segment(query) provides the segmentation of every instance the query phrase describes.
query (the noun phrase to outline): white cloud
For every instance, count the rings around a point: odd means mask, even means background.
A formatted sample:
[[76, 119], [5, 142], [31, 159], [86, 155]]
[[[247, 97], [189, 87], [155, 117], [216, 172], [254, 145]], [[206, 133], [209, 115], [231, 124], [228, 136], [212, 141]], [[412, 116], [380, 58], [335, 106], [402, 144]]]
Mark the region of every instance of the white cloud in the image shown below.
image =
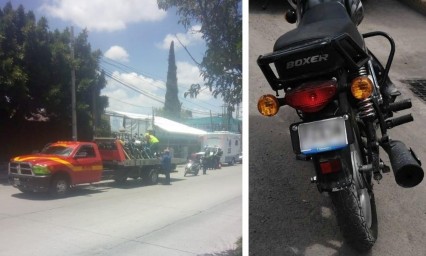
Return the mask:
[[126, 28], [127, 24], [148, 21], [158, 21], [162, 19], [166, 16], [166, 12], [158, 9], [157, 0], [127, 0], [115, 1], [93, 0], [49, 0], [41, 6], [41, 10], [49, 15], [66, 21], [70, 21], [74, 24], [82, 28], [88, 28], [89, 30], [108, 31], [114, 31], [124, 29]]
[[156, 45], [160, 48], [168, 50], [170, 48], [170, 44], [172, 40], [175, 41], [175, 49], [178, 49], [182, 47], [181, 45], [176, 38], [176, 37], [181, 41], [184, 46], [186, 46], [198, 43], [203, 41], [202, 36], [203, 35], [200, 31], [201, 27], [200, 25], [193, 25], [185, 34], [181, 33], [173, 34], [167, 34], [163, 40], [163, 42]]
[[[149, 97], [126, 87], [113, 79], [108, 78], [106, 87], [101, 94], [109, 97], [109, 110], [115, 110], [149, 115], [152, 114], [152, 108], [162, 108], [164, 105], [164, 100], [166, 89], [165, 81], [157, 80], [134, 73], [121, 73], [115, 70], [111, 76], [125, 84], [136, 88], [149, 95]], [[188, 98], [184, 98], [183, 94], [189, 87], [193, 83], [202, 83], [202, 79], [199, 75], [199, 71], [197, 67], [188, 63], [182, 62], [177, 62], [178, 71], [177, 71], [179, 90], [179, 97], [184, 109], [194, 110], [194, 116], [200, 116], [200, 113], [204, 113], [204, 117], [211, 109], [213, 114], [220, 113], [222, 102], [220, 99], [214, 99], [208, 89], [203, 90], [195, 99]]]
[[165, 94], [165, 83], [162, 81], [149, 78], [133, 73], [121, 73], [115, 70], [112, 75], [115, 79], [120, 81], [124, 84], [128, 85], [144, 92], [144, 94], [133, 90], [126, 87], [120, 83], [110, 78], [107, 79], [107, 87], [102, 91], [102, 95], [110, 97], [109, 103], [110, 103], [109, 109], [144, 114], [152, 114], [152, 108], [161, 108], [165, 104], [163, 103]]
[[182, 94], [189, 89], [192, 84], [200, 84], [202, 90], [196, 99], [192, 99], [188, 98], [186, 99], [197, 101], [209, 101], [214, 99], [210, 91], [204, 87], [204, 81], [202, 76], [198, 67], [189, 63], [185, 62], [179, 62], [179, 60], [176, 64], [177, 68], [177, 75], [180, 95], [184, 95]]
[[114, 60], [124, 62], [128, 62], [129, 60], [129, 56], [127, 52], [123, 47], [119, 46], [112, 46], [106, 51], [104, 55], [108, 58]]
[[188, 87], [192, 84], [203, 84], [203, 79], [200, 73], [200, 71], [198, 67], [187, 62], [178, 62], [180, 61], [176, 62], [178, 83], [181, 87], [181, 85], [185, 86], [185, 88], [190, 88]]

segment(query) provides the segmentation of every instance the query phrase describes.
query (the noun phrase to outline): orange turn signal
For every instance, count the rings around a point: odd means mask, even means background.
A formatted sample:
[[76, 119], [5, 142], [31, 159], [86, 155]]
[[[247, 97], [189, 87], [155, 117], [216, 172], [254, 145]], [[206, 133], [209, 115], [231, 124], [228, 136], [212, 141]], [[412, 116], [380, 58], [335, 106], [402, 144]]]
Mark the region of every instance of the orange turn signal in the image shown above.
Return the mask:
[[352, 80], [351, 87], [351, 92], [354, 97], [359, 100], [362, 100], [367, 98], [372, 94], [373, 90], [373, 84], [369, 77], [365, 76], [360, 76]]
[[273, 116], [278, 113], [278, 111], [280, 107], [280, 105], [277, 98], [275, 96], [268, 94], [260, 97], [258, 101], [258, 110], [262, 115], [267, 116]]

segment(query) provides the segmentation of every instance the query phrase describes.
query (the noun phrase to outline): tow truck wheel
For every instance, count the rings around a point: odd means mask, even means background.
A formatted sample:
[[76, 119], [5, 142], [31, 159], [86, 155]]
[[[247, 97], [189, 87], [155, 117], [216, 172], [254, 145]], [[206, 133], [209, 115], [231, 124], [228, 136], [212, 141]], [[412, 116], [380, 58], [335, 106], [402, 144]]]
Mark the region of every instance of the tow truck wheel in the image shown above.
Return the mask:
[[158, 182], [158, 178], [159, 174], [157, 170], [156, 169], [152, 169], [154, 170], [151, 170], [149, 177], [149, 183], [153, 185], [157, 184]]
[[52, 181], [49, 191], [50, 195], [54, 196], [55, 197], [62, 197], [66, 195], [70, 187], [69, 181], [67, 177], [63, 175], [58, 175], [60, 176], [55, 176]]
[[149, 170], [145, 170], [144, 174], [143, 172], [142, 180], [144, 184], [150, 185], [154, 185], [158, 183], [158, 181], [159, 171], [156, 169], [153, 169]]
[[124, 184], [127, 180], [127, 176], [123, 175], [124, 176], [116, 177], [115, 176], [114, 181], [118, 184]]
[[24, 188], [18, 188], [22, 193], [27, 194], [31, 193], [34, 191]]

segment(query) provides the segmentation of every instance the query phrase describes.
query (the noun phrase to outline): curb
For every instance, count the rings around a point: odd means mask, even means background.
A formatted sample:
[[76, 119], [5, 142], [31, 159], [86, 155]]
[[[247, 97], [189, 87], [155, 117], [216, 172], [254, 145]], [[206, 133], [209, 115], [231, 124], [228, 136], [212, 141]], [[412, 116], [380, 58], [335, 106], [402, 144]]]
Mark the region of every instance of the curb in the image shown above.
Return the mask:
[[420, 12], [421, 14], [426, 15], [426, 0], [401, 0], [399, 1], [403, 2], [411, 7], [416, 11]]

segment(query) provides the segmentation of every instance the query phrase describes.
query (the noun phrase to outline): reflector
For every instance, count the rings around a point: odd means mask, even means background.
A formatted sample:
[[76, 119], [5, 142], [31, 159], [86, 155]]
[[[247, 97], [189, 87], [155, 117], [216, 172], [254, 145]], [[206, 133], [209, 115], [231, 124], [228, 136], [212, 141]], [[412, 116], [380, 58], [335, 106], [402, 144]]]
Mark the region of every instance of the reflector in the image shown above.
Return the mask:
[[317, 112], [322, 109], [331, 101], [335, 94], [337, 90], [337, 85], [336, 81], [332, 80], [327, 80], [329, 81], [311, 82], [303, 84], [292, 91], [288, 91], [285, 96], [285, 100], [286, 104], [298, 110], [309, 113]]
[[372, 94], [373, 90], [373, 84], [371, 80], [366, 76], [360, 76], [352, 80], [351, 87], [351, 92], [354, 97], [359, 100], [362, 100], [367, 98]]
[[277, 98], [275, 96], [268, 94], [269, 95], [264, 95], [259, 98], [258, 103], [258, 110], [262, 115], [267, 116], [274, 116], [278, 112], [280, 105]]
[[324, 162], [320, 162], [321, 173], [323, 174], [327, 174], [331, 173], [338, 172], [341, 170], [341, 164], [340, 159], [331, 159], [329, 160]]

